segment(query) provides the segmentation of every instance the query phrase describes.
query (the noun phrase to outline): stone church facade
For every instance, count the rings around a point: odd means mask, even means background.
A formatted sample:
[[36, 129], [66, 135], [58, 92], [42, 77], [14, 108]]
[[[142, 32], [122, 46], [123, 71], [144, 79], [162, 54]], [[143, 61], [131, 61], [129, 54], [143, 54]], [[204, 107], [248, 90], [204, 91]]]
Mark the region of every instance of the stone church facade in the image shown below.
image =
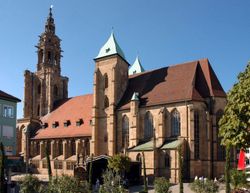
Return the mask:
[[196, 176], [217, 177], [224, 173], [225, 153], [218, 136], [218, 121], [226, 104], [226, 95], [208, 60], [204, 59], [171, 66], [145, 72], [137, 58], [132, 72], [128, 74], [130, 65], [127, 61], [123, 52], [112, 33], [108, 40], [100, 50], [98, 56], [94, 59], [95, 63], [93, 86], [93, 94], [68, 98], [68, 78], [61, 76], [60, 65], [61, 53], [60, 40], [55, 34], [55, 24], [50, 10], [45, 27], [45, 32], [41, 34], [37, 48], [38, 60], [36, 73], [25, 71], [24, 108], [24, 118], [18, 121], [18, 131], [19, 151], [34, 172], [47, 173], [47, 166], [45, 156], [45, 147], [49, 149], [53, 174], [74, 174], [74, 168], [84, 164], [84, 160], [91, 154], [95, 156], [106, 155], [112, 156], [119, 153], [128, 155], [132, 161], [141, 162], [143, 151], [145, 155], [147, 173], [148, 177], [164, 176], [174, 183], [178, 181], [178, 154], [177, 150], [181, 145], [185, 171], [184, 178], [190, 179]]

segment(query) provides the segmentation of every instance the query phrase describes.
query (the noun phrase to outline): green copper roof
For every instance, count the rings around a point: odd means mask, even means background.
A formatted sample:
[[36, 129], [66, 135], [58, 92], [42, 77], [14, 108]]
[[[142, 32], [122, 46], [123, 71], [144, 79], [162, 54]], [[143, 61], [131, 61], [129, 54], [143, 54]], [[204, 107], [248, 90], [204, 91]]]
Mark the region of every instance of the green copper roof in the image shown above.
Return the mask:
[[130, 151], [148, 151], [153, 150], [153, 140], [147, 142], [134, 147], [135, 148], [130, 149]]
[[164, 150], [165, 149], [175, 149], [179, 147], [183, 142], [183, 139], [177, 139], [179, 140], [169, 141], [171, 142], [166, 142], [160, 149]]
[[141, 63], [138, 56], [137, 56], [135, 61], [133, 65], [130, 67], [129, 71], [129, 75], [130, 75], [143, 72], [145, 71], [141, 64]]
[[[183, 144], [183, 139], [176, 139], [178, 140], [167, 141], [161, 146], [163, 147], [155, 147], [160, 149], [162, 150], [171, 149], [176, 149], [181, 145]], [[130, 151], [152, 151], [153, 149], [153, 140], [146, 142], [134, 147], [129, 150]]]
[[132, 101], [139, 101], [139, 93], [138, 92], [134, 92], [132, 97], [131, 100]]
[[122, 50], [118, 44], [116, 40], [113, 32], [112, 32], [108, 40], [100, 50], [98, 56], [97, 55], [96, 59], [115, 54], [119, 54], [124, 60], [125, 58], [125, 56]]

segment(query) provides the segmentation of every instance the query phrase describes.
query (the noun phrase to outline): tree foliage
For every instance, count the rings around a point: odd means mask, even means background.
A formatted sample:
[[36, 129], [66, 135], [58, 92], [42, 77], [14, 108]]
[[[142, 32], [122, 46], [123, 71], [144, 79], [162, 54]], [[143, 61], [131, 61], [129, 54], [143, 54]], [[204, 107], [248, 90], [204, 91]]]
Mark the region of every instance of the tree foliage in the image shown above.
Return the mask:
[[127, 156], [125, 156], [118, 154], [116, 155], [115, 155], [108, 160], [108, 168], [116, 172], [121, 175], [125, 174], [124, 173], [129, 171], [130, 165], [130, 158]]
[[225, 145], [229, 144], [243, 148], [250, 146], [250, 134], [249, 130], [250, 126], [250, 64], [248, 64], [244, 72], [240, 73], [238, 76], [238, 81], [228, 93], [227, 98], [227, 104], [224, 111], [224, 115], [222, 117], [219, 122], [219, 128], [220, 126], [219, 134], [222, 138], [222, 144]]
[[90, 193], [88, 184], [86, 181], [82, 182], [80, 181], [76, 178], [72, 176], [62, 175], [64, 176], [56, 177], [58, 178], [53, 178], [49, 183], [47, 187], [44, 187], [44, 193], [78, 193], [82, 192], [86, 193]]
[[156, 193], [173, 193], [171, 192], [173, 191], [169, 190], [170, 186], [170, 184], [168, 180], [163, 177], [159, 177], [155, 179], [154, 184], [154, 188]]
[[212, 180], [195, 180], [194, 182], [189, 185], [192, 191], [194, 191], [196, 193], [215, 193], [219, 192], [219, 185], [215, 182]]
[[41, 183], [40, 183], [38, 178], [35, 176], [29, 174], [22, 178], [21, 182], [20, 183], [20, 193], [37, 193], [41, 192]]
[[121, 185], [121, 177], [118, 172], [117, 174], [115, 171], [115, 173], [111, 170], [107, 169], [103, 174], [102, 176], [103, 178], [103, 184], [100, 186], [99, 193], [124, 193], [125, 191], [125, 190]]

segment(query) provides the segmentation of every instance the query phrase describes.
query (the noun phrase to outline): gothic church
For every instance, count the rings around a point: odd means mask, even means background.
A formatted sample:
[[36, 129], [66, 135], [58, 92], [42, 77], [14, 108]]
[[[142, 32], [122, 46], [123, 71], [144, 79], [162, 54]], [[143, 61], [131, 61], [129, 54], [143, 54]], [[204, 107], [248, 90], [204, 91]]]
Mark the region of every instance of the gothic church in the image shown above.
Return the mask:
[[147, 176], [165, 176], [173, 183], [178, 182], [178, 155], [177, 148], [182, 146], [185, 171], [184, 177], [189, 180], [196, 176], [217, 177], [224, 173], [224, 149], [220, 144], [220, 139], [218, 135], [218, 121], [226, 104], [226, 95], [208, 60], [204, 59], [170, 66], [150, 71], [145, 71], [138, 58], [133, 65], [129, 64], [113, 33], [101, 49], [95, 60], [95, 68], [93, 80], [93, 94], [90, 94], [68, 98], [68, 78], [61, 75], [61, 53], [60, 40], [55, 33], [55, 25], [51, 8], [45, 26], [45, 30], [41, 35], [37, 46], [37, 72], [31, 72], [26, 70], [24, 74], [25, 79], [24, 98], [24, 117], [18, 121], [18, 151], [34, 173], [47, 173], [47, 164], [45, 156], [45, 149], [48, 148], [53, 173], [74, 175], [74, 167], [83, 164], [83, 160], [91, 154], [95, 156], [106, 155], [110, 156], [120, 153], [128, 155], [132, 161], [140, 162], [143, 151], [146, 159]]

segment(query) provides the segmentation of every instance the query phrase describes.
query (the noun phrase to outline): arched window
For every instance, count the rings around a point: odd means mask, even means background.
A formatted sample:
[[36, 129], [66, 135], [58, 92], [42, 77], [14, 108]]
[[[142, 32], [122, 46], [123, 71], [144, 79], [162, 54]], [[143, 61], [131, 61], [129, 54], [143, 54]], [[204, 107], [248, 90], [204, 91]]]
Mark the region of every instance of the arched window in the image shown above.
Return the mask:
[[141, 162], [142, 162], [142, 157], [140, 153], [138, 153], [136, 157], [136, 161]]
[[63, 153], [63, 145], [61, 140], [59, 140], [58, 143], [58, 151], [59, 155], [62, 155]]
[[194, 157], [195, 159], [199, 159], [199, 115], [198, 111], [195, 111], [194, 114]]
[[50, 156], [51, 153], [51, 142], [49, 141], [47, 141], [46, 146], [47, 149], [48, 147], [48, 152]]
[[180, 134], [180, 113], [176, 110], [178, 109], [174, 109], [171, 114], [171, 132], [172, 136], [179, 136]]
[[170, 168], [170, 162], [171, 164], [170, 159], [170, 157], [168, 153], [166, 153], [165, 158], [164, 162], [165, 160], [165, 168]]
[[105, 96], [104, 103], [104, 108], [110, 107], [109, 106], [109, 100], [107, 96]]
[[39, 83], [37, 87], [37, 92], [39, 96], [41, 93], [41, 84]]
[[108, 88], [108, 77], [106, 73], [104, 75], [104, 87], [105, 89]]
[[40, 142], [38, 140], [36, 143], [36, 152], [37, 154], [35, 155], [40, 155]]
[[225, 159], [226, 154], [225, 149], [225, 147], [221, 145], [221, 137], [219, 137], [219, 121], [223, 115], [223, 111], [222, 110], [218, 110], [216, 114], [216, 124], [217, 140], [217, 159], [220, 161], [224, 161]]
[[48, 53], [48, 60], [50, 63], [52, 56], [51, 58], [52, 55], [50, 51]]
[[54, 97], [56, 98], [58, 95], [58, 88], [55, 84], [54, 86]]
[[75, 140], [71, 140], [71, 155], [76, 155], [76, 145]]
[[39, 63], [43, 62], [43, 49], [39, 50], [39, 56], [38, 54], [39, 60], [38, 58], [39, 62]]
[[127, 115], [123, 116], [122, 123], [122, 147], [125, 148], [129, 146], [129, 120], [127, 116], [125, 116]]
[[38, 105], [37, 110], [37, 116], [40, 116], [40, 105]]
[[153, 118], [152, 114], [148, 111], [145, 115], [144, 122], [144, 138], [145, 140], [149, 140], [153, 138], [154, 127], [153, 124]]

